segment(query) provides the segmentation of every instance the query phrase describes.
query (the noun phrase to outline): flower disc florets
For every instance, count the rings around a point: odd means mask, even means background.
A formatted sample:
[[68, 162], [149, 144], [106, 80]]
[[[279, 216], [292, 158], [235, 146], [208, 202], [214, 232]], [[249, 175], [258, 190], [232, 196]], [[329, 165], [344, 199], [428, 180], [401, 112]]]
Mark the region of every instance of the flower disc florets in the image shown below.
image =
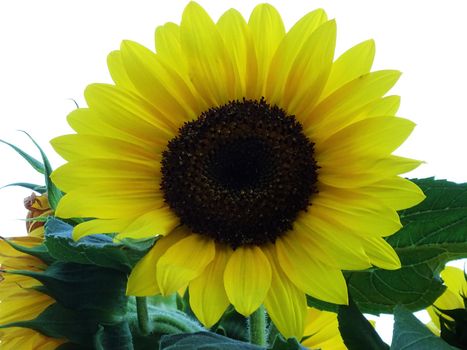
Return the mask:
[[273, 241], [289, 229], [300, 210], [306, 210], [311, 196], [316, 190], [316, 164], [313, 158], [313, 145], [302, 132], [302, 128], [293, 115], [289, 116], [280, 108], [268, 105], [263, 99], [259, 101], [246, 100], [233, 102], [211, 109], [201, 114], [197, 120], [186, 123], [180, 128], [178, 135], [169, 142], [167, 149], [163, 154], [161, 187], [166, 201], [180, 218], [182, 223], [190, 227], [194, 232], [206, 235], [219, 242], [227, 244], [235, 248], [242, 245], [254, 244], [259, 245]]

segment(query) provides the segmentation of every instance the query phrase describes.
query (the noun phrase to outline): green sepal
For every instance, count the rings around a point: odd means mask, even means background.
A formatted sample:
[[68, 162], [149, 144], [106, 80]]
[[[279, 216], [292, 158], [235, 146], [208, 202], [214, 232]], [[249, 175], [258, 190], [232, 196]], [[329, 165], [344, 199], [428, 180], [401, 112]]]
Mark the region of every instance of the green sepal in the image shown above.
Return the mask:
[[84, 346], [73, 343], [67, 342], [68, 343], [64, 343], [58, 346], [55, 350], [95, 350], [91, 347], [84, 347]]
[[264, 350], [265, 348], [225, 337], [211, 332], [196, 332], [198, 333], [186, 334], [182, 334], [166, 335], [162, 336], [160, 343], [160, 349], [163, 350]]
[[96, 350], [105, 350], [109, 349], [114, 350], [134, 350], [131, 331], [130, 330], [128, 322], [126, 321], [113, 325], [99, 325], [98, 330], [94, 337], [94, 346]]
[[395, 305], [401, 304], [412, 311], [420, 310], [432, 304], [445, 290], [439, 274], [448, 261], [467, 257], [467, 232], [465, 228], [467, 224], [467, 183], [459, 184], [443, 180], [436, 180], [432, 178], [410, 180], [421, 188], [427, 197], [423, 202], [414, 207], [400, 212], [400, 217], [404, 227], [397, 233], [387, 238], [387, 242], [393, 247], [399, 256], [402, 264], [402, 269], [392, 271], [376, 269], [346, 274], [351, 295], [361, 311], [374, 314], [385, 313], [392, 313]]
[[40, 152], [42, 158], [45, 180], [46, 188], [47, 186], [48, 200], [51, 208], [55, 210], [63, 194], [55, 185], [51, 180], [50, 176], [53, 170], [49, 161], [45, 153], [35, 140], [26, 132], [21, 131], [26, 134]]
[[38, 172], [42, 174], [45, 174], [45, 169], [44, 164], [28, 154], [22, 150], [18, 147], [12, 144], [0, 139], [0, 142], [9, 146], [14, 150], [24, 159]]
[[41, 291], [55, 299], [59, 303], [68, 309], [78, 311], [87, 315], [91, 318], [107, 324], [113, 324], [121, 322], [126, 313], [128, 299], [125, 294], [126, 284], [126, 274], [117, 270], [103, 268], [96, 266], [71, 263], [55, 262], [42, 272], [30, 271], [11, 271], [10, 273], [28, 276], [36, 279], [42, 283]]
[[440, 338], [435, 335], [424, 325], [406, 308], [400, 305], [397, 305], [394, 310], [394, 316], [395, 320], [391, 350], [403, 350], [407, 349], [416, 350], [427, 350], [431, 349], [442, 350], [452, 350], [454, 349]]
[[351, 298], [349, 296], [349, 305], [343, 305], [339, 306], [338, 317], [339, 330], [344, 343], [349, 350], [359, 350], [363, 349], [382, 350], [389, 350], [389, 346], [385, 343], [382, 340], [369, 321], [365, 318]]
[[223, 315], [218, 323], [212, 328], [215, 332], [226, 336], [230, 338], [242, 341], [249, 341], [249, 333], [247, 327], [247, 318], [240, 314], [230, 305], [227, 310]]
[[73, 343], [81, 345], [82, 347], [93, 348], [93, 341], [94, 335], [99, 329], [99, 322], [86, 314], [67, 309], [60, 304], [54, 303], [44, 310], [39, 316], [32, 320], [16, 322], [0, 326], [0, 328], [15, 327], [21, 327], [30, 328], [51, 337], [58, 338], [64, 338]]
[[46, 186], [39, 185], [37, 184], [22, 182], [18, 182], [14, 183], [8, 184], [7, 185], [0, 187], [0, 189], [3, 188], [14, 186], [16, 186], [26, 188], [32, 190], [41, 194], [43, 194], [47, 192], [47, 190]]
[[267, 348], [270, 350], [305, 350], [307, 349], [298, 342], [297, 339], [293, 338], [285, 339], [281, 336], [277, 335], [271, 347]]
[[42, 243], [36, 246], [32, 247], [33, 248], [23, 246], [15, 243], [8, 239], [1, 237], [0, 238], [3, 240], [16, 250], [23, 253], [33, 256], [41, 260], [48, 265], [49, 265], [55, 261], [52, 256], [48, 253], [47, 247]]
[[332, 312], [337, 313], [339, 309], [339, 305], [317, 299], [309, 295], [306, 295], [307, 305], [311, 307], [318, 308], [316, 309]]
[[51, 255], [59, 261], [76, 263], [118, 269], [125, 272], [130, 272], [132, 268], [147, 252], [153, 244], [154, 239], [139, 241], [128, 241], [116, 244], [110, 236], [102, 234], [98, 234], [84, 237], [78, 241], [73, 240], [72, 236], [73, 226], [53, 217], [49, 217], [45, 226], [45, 243]]

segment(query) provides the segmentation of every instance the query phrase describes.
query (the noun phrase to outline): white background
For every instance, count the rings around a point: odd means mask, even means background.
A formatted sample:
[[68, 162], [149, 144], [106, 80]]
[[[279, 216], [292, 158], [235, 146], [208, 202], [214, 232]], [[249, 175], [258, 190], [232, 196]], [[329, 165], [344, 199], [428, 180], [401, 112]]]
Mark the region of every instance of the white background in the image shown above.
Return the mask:
[[[75, 108], [72, 98], [81, 106], [85, 106], [82, 93], [86, 85], [93, 82], [111, 82], [106, 67], [106, 55], [119, 47], [121, 39], [131, 39], [153, 48], [154, 27], [169, 21], [179, 23], [182, 11], [188, 1], [180, 1], [52, 0], [0, 0], [0, 138], [15, 144], [39, 157], [25, 136], [16, 130], [26, 130], [43, 146], [55, 167], [63, 162], [52, 150], [48, 143], [52, 137], [71, 132], [66, 123], [66, 115]], [[397, 152], [402, 155], [426, 161], [424, 165], [408, 176], [415, 177], [434, 176], [460, 182], [467, 182], [467, 139], [466, 135], [467, 65], [466, 35], [467, 31], [467, 4], [464, 0], [436, 1], [377, 0], [337, 1], [270, 1], [281, 13], [287, 28], [307, 12], [319, 7], [325, 8], [330, 18], [337, 18], [338, 32], [337, 54], [370, 37], [376, 40], [377, 51], [374, 69], [400, 69], [404, 74], [391, 93], [403, 96], [399, 115], [415, 121], [418, 125], [411, 137]], [[22, 201], [31, 191], [18, 188], [5, 188], [0, 190], [0, 235], [11, 236], [24, 234]], [[0, 145], [0, 186], [19, 181], [42, 183], [42, 178], [37, 174], [7, 146]], [[215, 20], [228, 8], [235, 7], [247, 17], [257, 1], [200, 1]], [[389, 323], [384, 322], [380, 329], [386, 339], [390, 337]]]

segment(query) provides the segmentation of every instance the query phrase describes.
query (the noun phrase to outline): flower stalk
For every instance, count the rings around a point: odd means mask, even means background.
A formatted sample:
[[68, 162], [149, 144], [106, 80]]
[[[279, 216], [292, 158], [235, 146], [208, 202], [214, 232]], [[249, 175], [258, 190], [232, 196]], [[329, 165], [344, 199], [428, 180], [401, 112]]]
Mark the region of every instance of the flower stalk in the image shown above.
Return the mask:
[[149, 326], [149, 321], [148, 312], [147, 301], [146, 297], [136, 297], [137, 314], [138, 322], [139, 327], [141, 332], [143, 335], [147, 335], [150, 333]]
[[250, 343], [258, 345], [263, 346], [267, 345], [266, 322], [266, 313], [265, 309], [262, 304], [257, 310], [250, 315], [249, 320], [249, 327]]

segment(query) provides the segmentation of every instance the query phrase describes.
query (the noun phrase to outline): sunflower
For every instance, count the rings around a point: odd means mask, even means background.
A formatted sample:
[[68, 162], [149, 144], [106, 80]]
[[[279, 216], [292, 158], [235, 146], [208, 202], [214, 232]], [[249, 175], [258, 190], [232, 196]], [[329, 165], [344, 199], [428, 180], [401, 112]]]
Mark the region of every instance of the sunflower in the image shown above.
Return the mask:
[[34, 193], [24, 199], [24, 207], [28, 210], [26, 226], [27, 231], [29, 236], [44, 238], [44, 229], [45, 221], [42, 220], [49, 216], [53, 215], [53, 211], [50, 207], [47, 194], [45, 194], [38, 196]]
[[334, 61], [336, 25], [321, 9], [308, 13], [287, 32], [277, 11], [268, 4], [257, 5], [247, 22], [235, 9], [227, 10], [215, 24], [199, 4], [192, 2], [185, 7], [180, 26], [170, 22], [157, 28], [155, 35], [156, 53], [132, 41], [123, 41], [121, 48], [108, 56], [108, 65], [114, 84], [94, 84], [87, 87], [85, 94], [88, 107], [74, 110], [67, 119], [76, 133], [51, 140], [55, 150], [68, 162], [52, 174], [52, 179], [66, 194], [58, 204], [56, 215], [63, 218], [81, 217], [95, 218], [75, 226], [74, 239], [97, 233], [116, 233], [116, 240], [160, 237], [151, 251], [137, 264], [129, 278], [127, 294], [139, 296], [173, 293], [188, 287], [191, 306], [198, 319], [208, 327], [217, 322], [230, 303], [245, 317], [264, 304], [272, 320], [284, 336], [301, 338], [307, 313], [305, 293], [331, 303], [347, 304], [347, 288], [341, 270], [360, 270], [376, 266], [386, 269], [400, 268], [399, 257], [384, 239], [402, 227], [396, 210], [413, 206], [425, 198], [417, 186], [398, 175], [416, 168], [421, 162], [392, 154], [414, 129], [413, 122], [395, 116], [399, 103], [398, 96], [384, 96], [399, 78], [400, 72], [391, 70], [370, 72], [374, 54], [374, 42], [369, 40], [355, 46]]
[[305, 324], [304, 334], [304, 338], [301, 342], [302, 345], [309, 349], [334, 350], [346, 350], [347, 348], [344, 343], [339, 331], [338, 324], [337, 314], [332, 312], [323, 311], [313, 308], [308, 308]]
[[466, 327], [467, 319], [467, 278], [464, 271], [458, 268], [450, 266], [446, 266], [444, 270], [441, 272], [441, 276], [447, 289], [444, 292], [427, 310], [431, 320], [427, 325], [433, 333], [440, 336], [450, 344], [456, 346], [463, 347], [467, 346], [467, 331]]
[[[1, 268], [0, 281], [0, 325], [4, 326], [10, 323], [25, 321], [34, 319], [40, 314], [49, 306], [55, 302], [55, 300], [35, 289], [42, 284], [35, 279], [26, 276], [8, 273], [8, 271], [16, 270], [37, 271], [42, 271], [48, 266], [39, 259], [28, 254], [20, 252], [14, 248], [4, 240], [0, 240], [0, 264]], [[9, 327], [7, 328], [0, 328], [0, 348], [6, 350], [50, 350], [55, 349], [66, 341], [65, 340], [48, 337], [32, 329], [16, 327]], [[19, 237], [9, 240], [12, 242], [23, 247], [31, 248], [42, 243], [42, 239], [35, 237]]]

